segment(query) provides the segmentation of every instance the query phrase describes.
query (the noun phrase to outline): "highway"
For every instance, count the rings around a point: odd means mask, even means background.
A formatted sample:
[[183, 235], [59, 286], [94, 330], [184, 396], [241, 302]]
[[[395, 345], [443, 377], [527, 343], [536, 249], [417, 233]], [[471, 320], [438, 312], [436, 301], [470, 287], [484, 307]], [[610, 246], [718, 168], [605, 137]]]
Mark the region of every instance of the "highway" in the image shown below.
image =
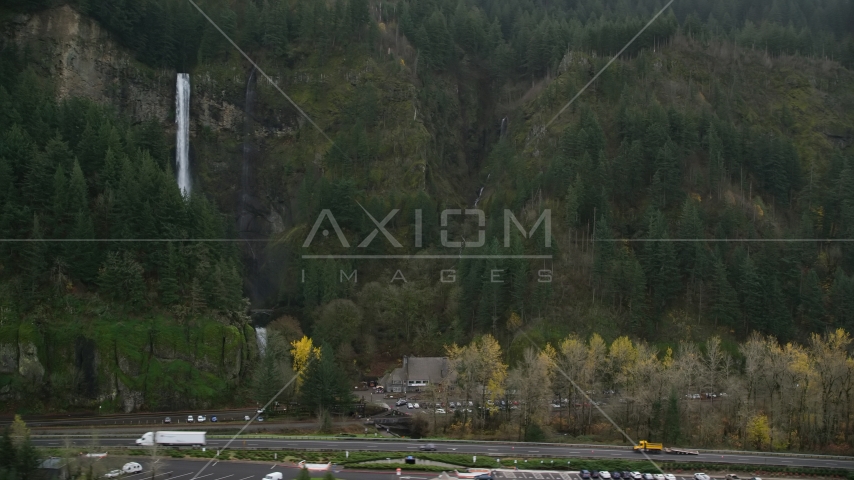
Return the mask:
[[[627, 460], [644, 460], [643, 456], [630, 450], [604, 447], [582, 447], [570, 445], [540, 444], [522, 444], [495, 442], [450, 442], [435, 442], [438, 453], [478, 454], [495, 458], [508, 457], [522, 458], [530, 457], [618, 459]], [[417, 452], [426, 441], [362, 439], [358, 438], [311, 440], [280, 438], [240, 438], [231, 444], [231, 448], [248, 448], [290, 450], [383, 451], [407, 453]], [[854, 469], [854, 457], [839, 458], [815, 456], [809, 457], [778, 455], [766, 455], [702, 452], [698, 455], [673, 455], [663, 454], [649, 455], [653, 460], [660, 461], [696, 462], [732, 464], [770, 465]], [[133, 446], [137, 436], [98, 438], [98, 445], [108, 450], [111, 446]], [[37, 435], [32, 438], [35, 445], [45, 447], [61, 447], [67, 440], [60, 436]], [[73, 445], [91, 447], [93, 442], [90, 437], [68, 437]], [[221, 448], [227, 443], [228, 439], [208, 438], [208, 448]]]
[[[23, 419], [30, 428], [76, 426], [112, 426], [156, 424], [164, 424], [166, 417], [170, 418], [171, 424], [175, 426], [179, 425], [186, 428], [188, 417], [192, 416], [195, 420], [188, 425], [195, 425], [199, 414], [207, 416], [207, 423], [211, 423], [211, 417], [217, 417], [219, 422], [226, 422], [231, 421], [242, 422], [246, 415], [252, 416], [256, 413], [255, 409], [245, 409], [240, 409], [209, 411], [194, 411], [159, 413], [142, 413], [138, 412], [126, 414], [93, 415], [89, 413], [82, 414], [48, 415], [37, 416], [23, 415]], [[9, 416], [0, 417], [0, 427], [10, 423], [13, 419]]]

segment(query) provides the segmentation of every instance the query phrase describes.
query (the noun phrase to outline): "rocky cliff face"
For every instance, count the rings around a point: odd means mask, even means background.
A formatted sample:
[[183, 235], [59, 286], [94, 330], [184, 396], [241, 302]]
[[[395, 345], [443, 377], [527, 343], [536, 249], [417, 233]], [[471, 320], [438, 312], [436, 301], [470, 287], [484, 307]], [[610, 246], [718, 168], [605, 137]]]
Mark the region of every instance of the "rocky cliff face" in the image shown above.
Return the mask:
[[[117, 44], [110, 34], [94, 20], [79, 13], [69, 6], [65, 5], [29, 15], [17, 15], [6, 32], [8, 38], [22, 48], [30, 48], [41, 61], [36, 66], [38, 72], [55, 79], [58, 98], [84, 97], [100, 103], [112, 105], [136, 121], [155, 120], [170, 127], [174, 119], [175, 85], [176, 71], [167, 69], [153, 69], [135, 60], [131, 53]], [[193, 133], [204, 127], [209, 128], [215, 132], [238, 132], [243, 128], [243, 108], [227, 100], [225, 91], [209, 73], [203, 71], [194, 74], [191, 80]], [[235, 70], [235, 84], [242, 84], [244, 72]], [[268, 135], [275, 132], [262, 132]]]
[[41, 60], [37, 68], [55, 80], [58, 97], [63, 98], [74, 96], [85, 97], [100, 103], [109, 103], [127, 113], [135, 120], [155, 119], [165, 123], [172, 114], [174, 102], [174, 72], [163, 70], [154, 71], [135, 62], [130, 54], [118, 47], [107, 32], [96, 22], [80, 14], [67, 5], [30, 15], [20, 15], [13, 20], [11, 36], [20, 47], [27, 47], [33, 50]]

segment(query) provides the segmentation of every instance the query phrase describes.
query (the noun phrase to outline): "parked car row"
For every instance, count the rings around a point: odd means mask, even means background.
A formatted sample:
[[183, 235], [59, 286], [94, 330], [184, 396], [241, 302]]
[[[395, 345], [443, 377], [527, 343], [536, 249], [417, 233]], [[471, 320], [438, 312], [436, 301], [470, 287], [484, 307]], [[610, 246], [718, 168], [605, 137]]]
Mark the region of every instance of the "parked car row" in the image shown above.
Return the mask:
[[[206, 415], [188, 415], [186, 421], [188, 423], [203, 423], [209, 420]], [[164, 418], [163, 423], [168, 424], [172, 424], [172, 418], [168, 416]], [[261, 422], [265, 419], [260, 415], [264, 412], [260, 410], [258, 412], [259, 416], [255, 420]], [[219, 420], [217, 416], [210, 416], [210, 422], [218, 422]], [[249, 415], [245, 415], [243, 418], [244, 421], [249, 421], [253, 418]]]
[[664, 474], [658, 473], [654, 474], [650, 473], [642, 473], [635, 471], [614, 471], [610, 472], [606, 471], [596, 471], [580, 470], [580, 478], [584, 480], [592, 479], [611, 480], [615, 479], [626, 480], [677, 480], [674, 474]]
[[687, 394], [684, 396], [689, 399], [714, 399], [720, 397], [727, 397], [727, 393], [723, 392], [719, 393], [713, 393], [708, 392], [700, 394], [701, 393]]

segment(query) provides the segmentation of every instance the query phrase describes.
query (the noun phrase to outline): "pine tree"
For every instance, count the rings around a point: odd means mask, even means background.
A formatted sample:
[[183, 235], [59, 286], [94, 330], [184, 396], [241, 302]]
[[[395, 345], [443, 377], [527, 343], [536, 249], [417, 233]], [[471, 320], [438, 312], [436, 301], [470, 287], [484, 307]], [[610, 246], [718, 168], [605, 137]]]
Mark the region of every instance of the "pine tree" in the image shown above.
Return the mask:
[[315, 412], [327, 411], [335, 405], [348, 404], [351, 400], [350, 387], [342, 369], [336, 363], [334, 359], [334, 351], [325, 343], [320, 349], [320, 358], [313, 361], [308, 365], [300, 392], [300, 403], [310, 411]]
[[728, 326], [735, 327], [739, 314], [737, 293], [728, 281], [726, 267], [720, 259], [717, 259], [714, 266], [713, 289], [713, 301], [710, 313], [716, 325], [720, 324]]
[[854, 326], [854, 280], [846, 275], [841, 267], [837, 267], [834, 275], [834, 279], [831, 291], [831, 303], [835, 324], [850, 331]]
[[742, 311], [745, 318], [745, 325], [747, 332], [752, 329], [764, 331], [766, 324], [765, 297], [762, 283], [751, 258], [748, 255], [745, 260], [741, 273], [740, 289], [742, 294]]
[[[513, 312], [525, 314], [525, 297], [528, 286], [528, 262], [520, 257], [511, 261], [509, 270], [511, 287], [510, 288], [510, 306]], [[511, 255], [524, 255], [524, 250], [521, 241], [516, 235], [512, 240], [511, 247]]]
[[178, 302], [179, 298], [179, 286], [176, 271], [176, 264], [177, 260], [173, 244], [170, 241], [167, 245], [167, 251], [162, 265], [160, 269], [159, 288], [160, 298], [162, 305], [172, 305]]
[[88, 210], [88, 190], [85, 178], [80, 164], [75, 159], [68, 183], [67, 191], [66, 210], [66, 217], [70, 220], [75, 216], [77, 212], [84, 210]]
[[678, 444], [681, 436], [681, 424], [677, 394], [672, 391], [668, 399], [664, 419], [663, 432], [664, 436], [663, 440], [668, 443], [673, 444]]
[[823, 331], [825, 310], [824, 307], [823, 292], [816, 271], [811, 269], [804, 280], [800, 298], [801, 304], [801, 312], [805, 325], [809, 325], [812, 331]]
[[[69, 242], [65, 244], [64, 255], [70, 268], [71, 273], [78, 278], [86, 282], [91, 282], [95, 280], [98, 270], [99, 261], [98, 246], [94, 241], [90, 242]], [[77, 215], [75, 216], [74, 223], [69, 235], [70, 239], [95, 239], [94, 225], [88, 210], [83, 209], [78, 211]]]
[[255, 376], [253, 388], [253, 397], [255, 401], [262, 405], [264, 405], [275, 400], [285, 384], [284, 374], [278, 364], [275, 352], [268, 351], [263, 354]]
[[25, 274], [30, 291], [34, 293], [37, 289], [42, 279], [46, 273], [48, 261], [46, 257], [46, 245], [43, 239], [42, 229], [39, 221], [39, 217], [36, 213], [33, 218], [31, 231], [25, 252], [26, 266]]
[[65, 222], [67, 214], [67, 181], [65, 171], [61, 163], [57, 168], [53, 178], [53, 183], [52, 220], [53, 218], [51, 233], [54, 238], [63, 238], [65, 235]]

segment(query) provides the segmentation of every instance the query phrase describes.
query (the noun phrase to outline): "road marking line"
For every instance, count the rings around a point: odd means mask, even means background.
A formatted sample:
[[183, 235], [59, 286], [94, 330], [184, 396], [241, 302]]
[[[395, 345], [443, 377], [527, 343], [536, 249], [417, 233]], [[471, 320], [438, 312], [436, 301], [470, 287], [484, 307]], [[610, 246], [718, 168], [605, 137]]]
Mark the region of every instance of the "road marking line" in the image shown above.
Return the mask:
[[252, 477], [253, 476], [248, 476], [246, 477], [245, 477], [239, 480], [246, 480]]
[[214, 480], [222, 480], [229, 477], [233, 476], [235, 474], [232, 474], [228, 475]]
[[218, 461], [217, 461], [212, 465], [215, 466], [218, 464]]
[[170, 477], [172, 479], [179, 478], [187, 475], [191, 475], [192, 473], [193, 472], [189, 472], [187, 473]]
[[270, 467], [271, 470], [277, 466], [278, 465], [274, 464]]

